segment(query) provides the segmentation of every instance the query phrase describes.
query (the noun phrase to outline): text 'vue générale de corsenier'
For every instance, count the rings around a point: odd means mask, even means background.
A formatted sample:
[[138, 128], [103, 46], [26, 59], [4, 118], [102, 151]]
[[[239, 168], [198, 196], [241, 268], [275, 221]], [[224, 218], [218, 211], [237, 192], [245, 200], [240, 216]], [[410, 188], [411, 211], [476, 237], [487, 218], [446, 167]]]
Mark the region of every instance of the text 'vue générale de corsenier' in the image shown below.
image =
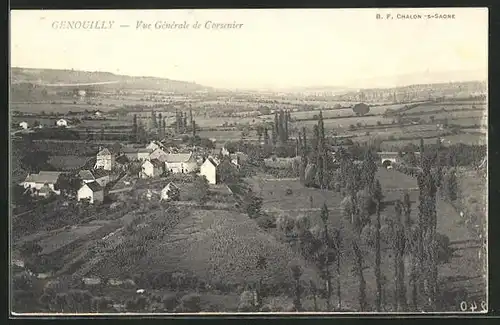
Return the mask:
[[50, 26], [54, 29], [65, 30], [106, 30], [122, 28], [128, 28], [138, 30], [171, 30], [194, 29], [216, 30], [235, 29], [241, 29], [245, 24], [234, 21], [230, 22], [221, 22], [209, 20], [190, 23], [186, 21], [163, 21], [165, 20], [150, 21], [138, 20], [133, 23], [125, 22], [121, 22], [119, 23], [113, 20], [58, 20], [52, 22]]

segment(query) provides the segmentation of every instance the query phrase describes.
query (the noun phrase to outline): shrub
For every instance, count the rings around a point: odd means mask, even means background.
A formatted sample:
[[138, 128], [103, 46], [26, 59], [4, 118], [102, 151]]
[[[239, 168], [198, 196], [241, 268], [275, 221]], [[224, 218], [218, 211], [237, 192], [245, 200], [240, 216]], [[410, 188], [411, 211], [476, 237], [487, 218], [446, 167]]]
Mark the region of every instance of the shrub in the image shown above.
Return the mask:
[[201, 310], [201, 296], [195, 293], [191, 293], [186, 295], [181, 298], [180, 304], [176, 309], [176, 311], [185, 312], [200, 312]]
[[238, 311], [243, 312], [250, 312], [255, 311], [254, 298], [254, 293], [251, 291], [244, 291], [240, 296], [240, 301], [238, 307]]
[[266, 215], [262, 215], [264, 216], [261, 216], [256, 219], [258, 226], [264, 229], [275, 228], [276, 226], [276, 221], [273, 217]]
[[179, 303], [179, 297], [175, 294], [167, 294], [163, 296], [162, 301], [163, 304], [165, 309], [170, 312], [171, 310], [172, 312]]
[[287, 189], [286, 191], [286, 195], [290, 195], [294, 193], [293, 192], [292, 189]]

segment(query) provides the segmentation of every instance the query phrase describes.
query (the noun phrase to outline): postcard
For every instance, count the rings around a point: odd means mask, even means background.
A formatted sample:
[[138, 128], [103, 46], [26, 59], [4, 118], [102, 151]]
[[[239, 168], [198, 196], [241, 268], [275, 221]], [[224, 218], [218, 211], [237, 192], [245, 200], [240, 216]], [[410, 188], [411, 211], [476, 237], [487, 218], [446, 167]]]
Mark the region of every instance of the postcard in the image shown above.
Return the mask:
[[149, 10], [11, 10], [9, 127], [10, 141], [10, 316], [133, 315], [273, 315], [305, 313], [309, 315], [451, 313], [474, 314], [488, 312], [487, 218], [488, 60], [488, 8], [456, 8]]

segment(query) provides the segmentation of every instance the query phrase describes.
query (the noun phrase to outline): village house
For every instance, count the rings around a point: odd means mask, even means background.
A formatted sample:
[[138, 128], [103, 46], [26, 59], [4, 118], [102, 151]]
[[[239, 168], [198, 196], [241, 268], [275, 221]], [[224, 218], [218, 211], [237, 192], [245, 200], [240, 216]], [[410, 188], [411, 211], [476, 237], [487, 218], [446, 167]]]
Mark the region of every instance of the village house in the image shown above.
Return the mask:
[[196, 171], [198, 167], [197, 161], [192, 152], [188, 153], [167, 154], [165, 164], [168, 171], [172, 173], [188, 173]]
[[158, 177], [163, 174], [164, 170], [164, 163], [156, 159], [152, 159], [154, 160], [147, 160], [141, 165], [142, 169], [139, 176], [142, 178], [151, 178]]
[[201, 165], [199, 174], [202, 176], [205, 176], [209, 184], [217, 184], [217, 168], [219, 164], [217, 160], [212, 157], [208, 157], [202, 165]]
[[150, 155], [153, 151], [152, 149], [144, 148], [140, 148], [126, 147], [122, 150], [124, 154], [130, 161], [135, 161], [148, 160]]
[[180, 192], [178, 186], [171, 182], [169, 182], [162, 190], [161, 189], [160, 200], [167, 200], [165, 201], [172, 200], [178, 200], [179, 198]]
[[20, 122], [19, 125], [22, 129], [28, 129], [28, 125], [29, 126], [27, 122], [23, 121], [24, 122]]
[[68, 125], [68, 124], [67, 120], [63, 119], [60, 119], [56, 121], [56, 125], [60, 127], [67, 127]]
[[91, 183], [86, 183], [82, 185], [82, 187], [78, 190], [77, 195], [77, 199], [78, 201], [85, 200], [89, 200], [89, 203], [100, 202], [104, 201], [104, 192], [102, 187], [96, 182], [89, 182]]
[[[45, 171], [41, 171], [37, 174], [29, 174], [26, 178], [20, 185], [25, 188], [29, 188], [33, 190], [35, 194], [40, 195], [39, 191], [46, 185], [50, 190], [52, 192], [59, 195], [61, 191], [55, 190], [55, 186], [62, 172]], [[46, 193], [47, 189], [42, 190], [42, 197]]]
[[112, 169], [114, 165], [114, 155], [106, 148], [100, 148], [99, 152], [97, 154], [96, 163], [94, 167], [96, 169], [112, 170]]

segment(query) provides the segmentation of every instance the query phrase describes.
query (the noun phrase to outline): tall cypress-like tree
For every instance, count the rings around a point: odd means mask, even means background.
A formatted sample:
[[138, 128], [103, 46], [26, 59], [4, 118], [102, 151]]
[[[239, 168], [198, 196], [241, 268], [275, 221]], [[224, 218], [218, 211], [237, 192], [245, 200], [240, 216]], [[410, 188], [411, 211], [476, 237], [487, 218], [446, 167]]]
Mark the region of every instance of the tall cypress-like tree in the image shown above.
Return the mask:
[[277, 135], [276, 128], [276, 124], [275, 124], [272, 129], [272, 142], [273, 146], [276, 146], [277, 142]]
[[328, 225], [329, 211], [325, 202], [321, 211], [321, 218], [323, 222], [324, 230], [324, 245], [325, 249], [324, 260], [325, 258], [324, 266], [324, 270], [326, 279], [327, 293], [327, 310], [330, 311], [331, 289], [331, 281], [330, 268], [331, 262], [329, 257], [330, 253], [331, 244], [330, 242], [330, 238], [328, 234]]
[[196, 135], [196, 124], [195, 120], [193, 120], [191, 121], [192, 133], [193, 137], [197, 136]]
[[190, 106], [189, 112], [190, 118], [190, 125], [192, 126], [194, 121], [193, 119], [193, 115], [191, 105]]
[[285, 141], [288, 141], [289, 137], [289, 110], [285, 111], [285, 124], [284, 128], [285, 136]]
[[[280, 132], [279, 134], [280, 129], [279, 122], [279, 118], [278, 111], [275, 111], [275, 117], [273, 133], [273, 144], [276, 145], [277, 141], [277, 136], [279, 136]], [[276, 137], [276, 141], [275, 139]]]
[[382, 289], [381, 266], [381, 253], [380, 240], [381, 242], [380, 233], [381, 223], [380, 216], [382, 193], [380, 182], [377, 179], [375, 185], [374, 197], [376, 204], [376, 213], [375, 238], [375, 272], [377, 293], [376, 296], [376, 311], [381, 312], [382, 310], [381, 306], [382, 302]]
[[164, 137], [163, 128], [163, 122], [162, 113], [160, 112], [157, 119], [158, 121], [158, 131], [160, 139], [162, 139]]
[[266, 126], [264, 129], [264, 143], [266, 146], [270, 144], [269, 137], [268, 129]]
[[363, 269], [363, 257], [358, 245], [354, 240], [352, 243], [355, 259], [355, 271], [357, 274], [359, 285], [358, 302], [359, 300], [360, 311], [362, 312], [366, 311], [367, 306], [366, 299], [366, 282], [364, 278]]
[[157, 128], [158, 126], [157, 121], [156, 114], [154, 110], [153, 109], [151, 113], [152, 119], [152, 128]]
[[138, 129], [137, 118], [137, 114], [134, 114], [133, 119], [132, 134], [135, 142], [137, 142], [138, 134]]

